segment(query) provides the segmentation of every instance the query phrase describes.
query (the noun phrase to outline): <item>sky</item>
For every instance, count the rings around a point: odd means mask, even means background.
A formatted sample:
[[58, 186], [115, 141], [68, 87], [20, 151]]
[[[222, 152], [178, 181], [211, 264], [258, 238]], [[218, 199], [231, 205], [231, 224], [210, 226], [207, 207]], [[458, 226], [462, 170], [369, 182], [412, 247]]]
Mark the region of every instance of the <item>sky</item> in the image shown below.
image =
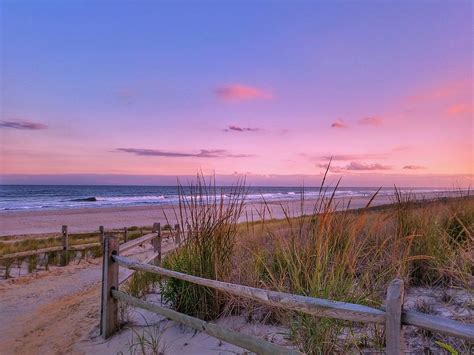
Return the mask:
[[472, 3], [468, 1], [244, 1], [48, 1], [6, 0], [0, 2], [0, 183], [167, 183], [171, 177], [213, 173], [225, 182], [244, 174], [250, 183], [274, 185], [317, 184], [331, 159], [330, 176], [342, 178], [342, 186], [467, 186], [473, 184], [473, 112]]

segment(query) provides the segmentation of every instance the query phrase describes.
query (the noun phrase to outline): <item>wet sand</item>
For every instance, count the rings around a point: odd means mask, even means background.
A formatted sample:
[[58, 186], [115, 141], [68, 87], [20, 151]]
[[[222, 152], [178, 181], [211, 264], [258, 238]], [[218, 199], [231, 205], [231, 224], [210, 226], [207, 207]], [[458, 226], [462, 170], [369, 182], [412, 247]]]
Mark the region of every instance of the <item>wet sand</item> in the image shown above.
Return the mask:
[[[62, 225], [68, 225], [69, 232], [84, 232], [97, 231], [101, 225], [111, 229], [136, 226], [149, 226], [156, 222], [164, 224], [169, 223], [173, 225], [177, 220], [175, 212], [178, 206], [168, 205], [152, 206], [115, 207], [33, 211], [5, 211], [0, 213], [0, 236], [39, 234], [60, 232]], [[263, 203], [253, 202], [247, 204], [243, 219], [247, 218], [257, 220], [261, 214], [265, 212], [265, 218], [283, 218], [281, 204], [286, 205], [294, 215], [301, 214], [301, 201], [296, 201], [268, 202], [268, 208], [264, 208]], [[360, 208], [365, 206], [371, 197], [351, 197], [350, 202], [350, 208]], [[393, 197], [380, 195], [373, 200], [372, 206], [388, 204], [393, 202]], [[348, 204], [350, 198], [344, 197], [335, 198], [335, 204], [339, 208]], [[305, 200], [304, 213], [311, 213], [316, 200]], [[441, 194], [431, 193], [417, 195], [417, 199], [428, 199], [439, 197]], [[448, 193], [444, 192], [441, 196], [448, 197], [460, 196], [457, 192]]]

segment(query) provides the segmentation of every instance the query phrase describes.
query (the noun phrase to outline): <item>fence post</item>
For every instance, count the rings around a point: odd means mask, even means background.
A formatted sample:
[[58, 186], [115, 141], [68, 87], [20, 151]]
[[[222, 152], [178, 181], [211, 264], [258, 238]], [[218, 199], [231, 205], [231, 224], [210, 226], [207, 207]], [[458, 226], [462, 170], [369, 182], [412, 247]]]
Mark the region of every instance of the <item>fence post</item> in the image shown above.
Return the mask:
[[104, 239], [104, 226], [100, 225], [102, 226], [99, 226], [99, 231], [100, 233], [99, 240], [101, 244], [102, 245], [103, 245]]
[[101, 302], [101, 310], [100, 333], [104, 339], [108, 338], [118, 330], [118, 302], [112, 295], [110, 290], [114, 289], [118, 290], [118, 284], [119, 265], [112, 260], [112, 255], [118, 255], [119, 251], [119, 242], [117, 238], [113, 236], [107, 236], [104, 238], [103, 251], [102, 287]]
[[175, 243], [178, 247], [181, 243], [181, 237], [180, 226], [179, 224], [175, 224], [176, 236], [175, 241]]
[[128, 240], [128, 232], [127, 227], [124, 227], [124, 242], [125, 244]]
[[401, 316], [404, 298], [404, 284], [402, 279], [395, 279], [390, 282], [387, 290], [387, 294], [385, 303], [386, 317], [385, 327], [386, 347], [386, 355], [401, 355], [404, 347], [402, 343], [403, 339]]
[[154, 253], [158, 254], [154, 260], [154, 264], [156, 265], [160, 265], [161, 263], [162, 254], [161, 235], [161, 227], [160, 223], [154, 223], [153, 228], [153, 233], [157, 233], [157, 237], [156, 237], [152, 240], [154, 252]]
[[68, 263], [68, 258], [69, 260], [68, 253], [68, 230], [67, 225], [63, 225], [62, 228], [62, 238], [61, 238], [63, 250], [62, 249], [60, 260], [60, 266], [66, 266]]

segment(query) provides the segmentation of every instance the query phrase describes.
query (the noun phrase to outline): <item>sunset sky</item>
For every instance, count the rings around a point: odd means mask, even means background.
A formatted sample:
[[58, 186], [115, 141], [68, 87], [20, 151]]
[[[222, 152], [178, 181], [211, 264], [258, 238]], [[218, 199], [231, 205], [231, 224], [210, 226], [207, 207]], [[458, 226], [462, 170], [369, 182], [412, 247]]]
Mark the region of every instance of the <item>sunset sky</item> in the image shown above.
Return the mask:
[[472, 6], [470, 1], [189, 1], [171, 2], [149, 1], [7, 1], [1, 1], [1, 53], [0, 102], [1, 182], [110, 183], [168, 183], [170, 177], [214, 172], [225, 181], [236, 174], [246, 174], [250, 183], [277, 185], [315, 184], [332, 156], [331, 175], [343, 177], [343, 185], [466, 186], [473, 183], [473, 132]]

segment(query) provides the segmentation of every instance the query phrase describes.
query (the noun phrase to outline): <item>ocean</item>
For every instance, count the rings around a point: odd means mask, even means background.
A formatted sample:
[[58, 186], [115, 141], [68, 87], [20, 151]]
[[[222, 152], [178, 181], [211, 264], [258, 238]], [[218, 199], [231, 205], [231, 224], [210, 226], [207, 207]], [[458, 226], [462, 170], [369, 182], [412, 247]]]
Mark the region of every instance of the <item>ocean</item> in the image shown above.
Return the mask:
[[[89, 186], [79, 185], [75, 186], [67, 185], [0, 185], [0, 211], [44, 210], [45, 209], [60, 210], [64, 209], [114, 207], [153, 205], [174, 205], [178, 203], [178, 186]], [[247, 201], [284, 201], [299, 200], [301, 195], [301, 187], [249, 187], [248, 189]], [[373, 195], [378, 188], [364, 187], [340, 187], [336, 192], [336, 196], [344, 196], [349, 197]], [[317, 197], [319, 193], [319, 187], [305, 187], [305, 198]], [[415, 188], [411, 189], [405, 189], [401, 191], [411, 191], [415, 193], [440, 192], [446, 190], [442, 189]], [[378, 193], [384, 195], [393, 195], [394, 188], [384, 188]], [[225, 199], [229, 197], [232, 192], [232, 187], [222, 187]], [[184, 194], [189, 193], [188, 189], [184, 187]]]

